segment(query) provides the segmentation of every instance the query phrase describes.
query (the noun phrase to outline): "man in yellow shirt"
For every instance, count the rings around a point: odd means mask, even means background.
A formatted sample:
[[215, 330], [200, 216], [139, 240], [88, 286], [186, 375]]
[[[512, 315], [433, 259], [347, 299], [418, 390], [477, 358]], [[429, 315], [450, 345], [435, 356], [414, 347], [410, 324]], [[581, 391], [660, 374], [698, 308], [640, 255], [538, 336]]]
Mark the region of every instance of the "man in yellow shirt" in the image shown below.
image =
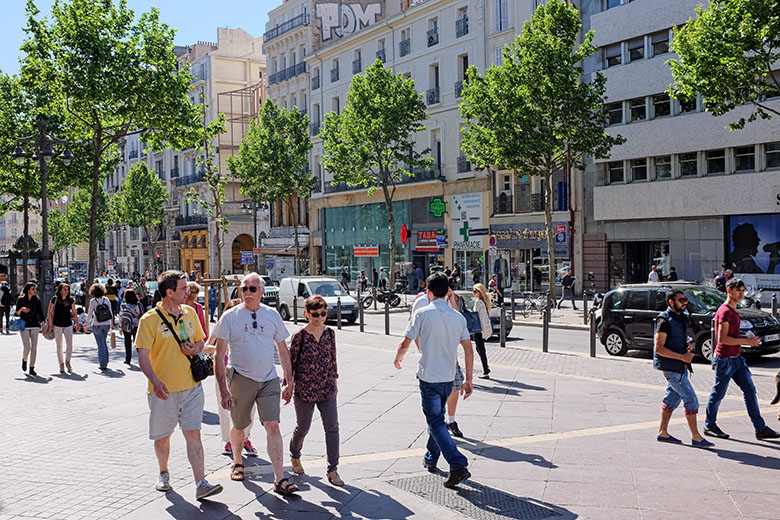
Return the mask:
[[[205, 335], [194, 309], [184, 304], [187, 293], [187, 286], [184, 273], [177, 271], [165, 271], [158, 279], [162, 301], [142, 316], [139, 325], [136, 340], [140, 368], [148, 379], [148, 401], [150, 410], [149, 435], [153, 441], [160, 471], [156, 489], [160, 491], [171, 490], [168, 463], [170, 448], [170, 438], [178, 423], [181, 428], [187, 447], [188, 458], [196, 481], [196, 498], [200, 500], [223, 491], [220, 484], [211, 485], [205, 480], [204, 455], [200, 434], [204, 402], [203, 386], [193, 378], [188, 357], [202, 352]], [[174, 336], [165, 321], [174, 329]]]

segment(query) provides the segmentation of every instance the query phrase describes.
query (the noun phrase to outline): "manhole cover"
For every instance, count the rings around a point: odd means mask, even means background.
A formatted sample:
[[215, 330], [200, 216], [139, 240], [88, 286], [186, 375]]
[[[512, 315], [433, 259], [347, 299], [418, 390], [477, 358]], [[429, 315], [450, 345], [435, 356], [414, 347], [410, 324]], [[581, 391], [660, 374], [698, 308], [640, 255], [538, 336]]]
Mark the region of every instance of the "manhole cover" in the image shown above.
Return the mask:
[[498, 489], [489, 487], [472, 480], [468, 480], [460, 484], [457, 490], [446, 489], [442, 484], [444, 479], [439, 475], [427, 474], [426, 475], [403, 478], [389, 481], [389, 483], [403, 490], [426, 499], [437, 504], [454, 510], [463, 515], [476, 520], [497, 520], [502, 519], [541, 520], [562, 516], [549, 505], [528, 498], [520, 498]]

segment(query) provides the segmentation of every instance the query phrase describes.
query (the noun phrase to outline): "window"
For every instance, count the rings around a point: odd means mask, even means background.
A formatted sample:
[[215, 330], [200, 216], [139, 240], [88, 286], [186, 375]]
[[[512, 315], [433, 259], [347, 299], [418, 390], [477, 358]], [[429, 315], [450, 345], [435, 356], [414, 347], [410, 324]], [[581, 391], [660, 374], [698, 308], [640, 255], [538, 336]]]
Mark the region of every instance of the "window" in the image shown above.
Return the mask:
[[621, 0], [606, 0], [607, 9], [608, 9], [620, 6], [621, 4]]
[[644, 37], [639, 37], [628, 41], [629, 61], [631, 62], [643, 59], [645, 57], [644, 46]]
[[765, 150], [766, 168], [776, 168], [780, 167], [780, 142], [775, 142], [773, 143], [767, 143], [765, 146]]
[[653, 303], [653, 309], [657, 311], [662, 312], [666, 310], [668, 306], [668, 303], [666, 299], [666, 293], [663, 291], [653, 291], [651, 296]]
[[669, 52], [669, 33], [668, 29], [663, 31], [660, 31], [651, 35], [651, 39], [653, 51], [654, 56], [660, 55]]
[[717, 150], [706, 151], [707, 171], [707, 175], [720, 174], [725, 173], [725, 149], [720, 149]]
[[668, 116], [671, 114], [671, 101], [669, 95], [664, 93], [665, 94], [658, 94], [653, 96], [654, 117], [656, 118]]
[[340, 100], [338, 96], [332, 98], [332, 109], [336, 114], [340, 114]]
[[646, 157], [641, 159], [637, 159], [631, 160], [631, 172], [633, 181], [647, 181], [647, 161]]
[[688, 99], [679, 99], [680, 105], [681, 113], [688, 113], [697, 111], [697, 101], [696, 97]]
[[649, 291], [641, 290], [631, 290], [627, 292], [626, 298], [626, 302], [625, 309], [642, 310], [648, 310], [648, 301]]
[[624, 171], [624, 165], [622, 161], [614, 161], [608, 163], [608, 171], [609, 183], [621, 183], [625, 182]]
[[698, 172], [698, 160], [697, 153], [692, 153], [680, 154], [680, 177], [693, 177], [697, 176]]
[[605, 56], [606, 68], [618, 65], [622, 63], [622, 59], [621, 44], [617, 43], [607, 46], [605, 49]]
[[631, 100], [630, 101], [630, 107], [631, 121], [646, 120], [647, 116], [646, 111], [646, 103], [645, 98], [636, 98]]
[[655, 165], [655, 176], [657, 180], [670, 179], [672, 176], [672, 165], [671, 156], [660, 156], [656, 157], [654, 161]]
[[621, 124], [623, 121], [623, 111], [622, 102], [618, 102], [605, 105], [605, 110], [607, 114], [608, 118], [608, 125]]
[[495, 60], [494, 64], [498, 66], [504, 65], [503, 64], [503, 47], [500, 47], [496, 49], [495, 54]]
[[503, 31], [509, 28], [509, 23], [508, 8], [509, 0], [495, 0], [495, 15], [496, 19], [495, 30], [497, 32]]
[[736, 171], [755, 171], [755, 146], [748, 146], [746, 147], [737, 147], [735, 150], [735, 161]]

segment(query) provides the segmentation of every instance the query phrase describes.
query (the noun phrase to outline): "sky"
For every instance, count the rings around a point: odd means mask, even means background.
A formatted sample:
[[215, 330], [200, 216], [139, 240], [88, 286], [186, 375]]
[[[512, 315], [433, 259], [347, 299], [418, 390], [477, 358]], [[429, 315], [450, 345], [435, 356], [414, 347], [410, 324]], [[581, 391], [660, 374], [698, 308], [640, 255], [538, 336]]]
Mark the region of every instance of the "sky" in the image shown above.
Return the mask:
[[[265, 30], [268, 11], [282, 4], [282, 0], [127, 0], [127, 4], [138, 16], [156, 6], [160, 11], [162, 21], [176, 30], [175, 43], [181, 45], [189, 45], [201, 41], [217, 41], [217, 27], [241, 28], [255, 36], [261, 36]], [[25, 0], [0, 0], [3, 16], [0, 28], [0, 70], [7, 73], [15, 73], [19, 71], [18, 58], [20, 54], [19, 49], [25, 38], [23, 28], [26, 24]], [[53, 0], [35, 0], [41, 15], [49, 15]]]

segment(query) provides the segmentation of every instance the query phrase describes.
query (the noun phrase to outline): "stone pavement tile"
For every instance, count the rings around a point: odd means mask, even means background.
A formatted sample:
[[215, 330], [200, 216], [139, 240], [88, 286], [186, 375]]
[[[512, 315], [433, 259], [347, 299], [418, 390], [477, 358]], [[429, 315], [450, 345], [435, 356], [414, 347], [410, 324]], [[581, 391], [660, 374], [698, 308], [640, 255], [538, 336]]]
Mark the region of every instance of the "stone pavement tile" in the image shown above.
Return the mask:
[[[662, 482], [654, 486], [636, 487], [636, 497], [641, 510], [688, 513], [694, 511], [698, 514], [709, 514], [716, 515], [721, 518], [734, 518], [740, 516], [739, 511], [730, 496], [726, 493], [716, 493], [708, 489], [684, 489], [670, 485], [666, 485]], [[671, 474], [664, 481], [668, 484], [672, 483]]]
[[567, 508], [576, 515], [577, 520], [644, 520], [644, 516], [637, 508], [627, 508], [611, 507], [608, 505], [601, 507], [592, 507], [579, 505]]
[[548, 478], [549, 482], [571, 482], [612, 484], [633, 485], [634, 481], [631, 468], [627, 467], [611, 465], [583, 465], [567, 464], [562, 466], [557, 466], [551, 469]]
[[730, 495], [736, 504], [741, 513], [746, 517], [756, 518], [777, 519], [779, 515], [778, 509], [780, 502], [780, 496], [777, 492], [773, 493], [755, 492], [757, 493], [743, 492], [732, 492]]
[[551, 461], [558, 466], [571, 464], [586, 465], [596, 465], [629, 466], [629, 457], [626, 452], [583, 449], [556, 448]]
[[741, 492], [760, 493], [775, 494], [780, 492], [780, 488], [778, 484], [777, 471], [759, 467], [742, 467], [737, 469], [731, 468], [722, 469], [717, 472], [718, 476], [721, 480], [725, 489], [732, 493]]
[[578, 437], [565, 439], [567, 438], [557, 440], [556, 447], [563, 450], [582, 449], [583, 445], [589, 450], [608, 451], [626, 451], [628, 448], [628, 443], [621, 431], [617, 436], [606, 436], [602, 435], [594, 436], [589, 436], [585, 438]]
[[507, 437], [512, 437], [534, 435], [553, 432], [553, 418], [538, 417], [540, 418], [497, 418], [491, 423], [489, 431], [487, 432], [486, 439], [499, 439]]
[[620, 485], [614, 484], [567, 482], [548, 482], [543, 501], [572, 509], [576, 506], [592, 506], [601, 507], [605, 505], [618, 508], [635, 508], [637, 504], [636, 490], [633, 484]]
[[[725, 491], [724, 485], [717, 474], [710, 470], [692, 470], [687, 468], [685, 463], [672, 459], [674, 462], [674, 475], [672, 480], [674, 487], [685, 490], [710, 490], [714, 494], [721, 493]], [[669, 468], [634, 468], [634, 482], [639, 489], [656, 487], [660, 485], [669, 485], [670, 481]]]

